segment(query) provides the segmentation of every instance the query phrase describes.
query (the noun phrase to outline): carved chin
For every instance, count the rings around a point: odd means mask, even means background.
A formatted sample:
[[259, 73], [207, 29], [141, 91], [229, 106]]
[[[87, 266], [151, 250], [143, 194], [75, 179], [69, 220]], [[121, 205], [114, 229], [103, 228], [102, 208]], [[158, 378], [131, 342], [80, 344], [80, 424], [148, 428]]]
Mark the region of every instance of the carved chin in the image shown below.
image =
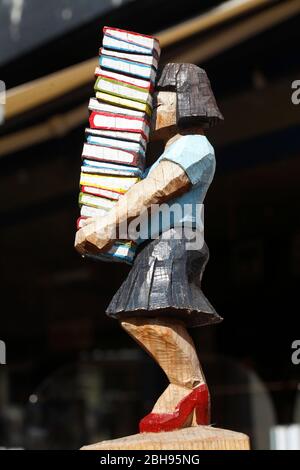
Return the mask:
[[173, 126], [176, 124], [176, 118], [174, 115], [174, 113], [167, 113], [163, 112], [165, 113], [158, 113], [156, 116], [155, 122], [155, 126], [152, 127], [156, 130], [162, 129], [161, 128]]

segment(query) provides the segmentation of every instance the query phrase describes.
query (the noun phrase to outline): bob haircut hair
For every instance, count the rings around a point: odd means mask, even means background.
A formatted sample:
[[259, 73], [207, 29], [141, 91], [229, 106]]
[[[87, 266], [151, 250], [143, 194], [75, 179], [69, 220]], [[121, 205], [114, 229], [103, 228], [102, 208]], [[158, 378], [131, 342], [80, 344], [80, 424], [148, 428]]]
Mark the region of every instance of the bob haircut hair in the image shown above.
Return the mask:
[[196, 126], [200, 126], [204, 128], [212, 127], [216, 125], [224, 119], [217, 105], [208, 77], [205, 70], [193, 64], [183, 63], [167, 63], [158, 73], [156, 85], [156, 91], [174, 91], [177, 95], [177, 124], [179, 128], [186, 128]]

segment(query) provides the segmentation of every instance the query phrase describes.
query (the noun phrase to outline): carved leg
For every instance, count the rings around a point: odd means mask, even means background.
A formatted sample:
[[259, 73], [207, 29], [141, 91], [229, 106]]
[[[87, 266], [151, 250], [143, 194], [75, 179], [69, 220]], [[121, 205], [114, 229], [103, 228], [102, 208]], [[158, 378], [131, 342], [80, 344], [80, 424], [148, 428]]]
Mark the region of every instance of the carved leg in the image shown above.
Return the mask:
[[[197, 356], [194, 344], [183, 323], [179, 321], [171, 319], [154, 319], [138, 317], [131, 317], [121, 322], [122, 327], [153, 357], [166, 374], [170, 382], [170, 384], [157, 401], [152, 411], [152, 416], [155, 414], [172, 414], [177, 410], [180, 403], [186, 408], [185, 417], [178, 421], [173, 421], [176, 428], [189, 426], [192, 424], [196, 425], [196, 421], [193, 417], [196, 406], [188, 414], [189, 400], [189, 395], [192, 403], [197, 403], [200, 405], [200, 401], [209, 400], [205, 379]], [[198, 406], [198, 424], [201, 420], [201, 406]], [[205, 419], [202, 417], [206, 422], [208, 419], [208, 415]], [[200, 389], [203, 396], [201, 398]], [[206, 407], [210, 405], [207, 402]]]

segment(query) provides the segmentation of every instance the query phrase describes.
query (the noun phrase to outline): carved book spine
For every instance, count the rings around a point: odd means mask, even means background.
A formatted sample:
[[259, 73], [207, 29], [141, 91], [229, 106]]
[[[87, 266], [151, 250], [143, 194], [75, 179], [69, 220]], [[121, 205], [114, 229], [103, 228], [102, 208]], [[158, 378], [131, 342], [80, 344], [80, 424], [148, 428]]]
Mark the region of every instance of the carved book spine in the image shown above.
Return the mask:
[[[80, 216], [77, 222], [77, 229], [81, 228], [85, 220], [90, 217], [105, 216], [122, 196], [127, 191], [142, 178], [145, 167], [145, 156], [146, 148], [149, 137], [152, 108], [152, 99], [160, 52], [159, 42], [156, 38], [129, 31], [107, 27], [103, 27], [103, 43], [99, 50], [99, 65], [96, 69], [95, 97], [91, 97], [88, 108], [90, 112], [89, 122], [90, 126], [85, 133], [85, 142], [83, 148], [79, 198]], [[98, 255], [86, 255], [91, 258], [109, 261], [122, 261], [131, 264], [135, 255], [135, 242], [118, 240], [107, 253]]]

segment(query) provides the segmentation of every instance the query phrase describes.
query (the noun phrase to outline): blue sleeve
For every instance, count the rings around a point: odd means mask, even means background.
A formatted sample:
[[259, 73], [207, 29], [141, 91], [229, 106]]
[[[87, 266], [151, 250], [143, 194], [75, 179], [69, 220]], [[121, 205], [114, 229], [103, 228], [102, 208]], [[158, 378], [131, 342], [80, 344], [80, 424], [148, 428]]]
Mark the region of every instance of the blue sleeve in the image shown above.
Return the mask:
[[206, 137], [197, 135], [188, 135], [190, 136], [185, 136], [179, 139], [178, 143], [171, 145], [170, 148], [166, 150], [159, 161], [167, 160], [171, 161], [179, 165], [186, 173], [192, 185], [195, 185], [202, 182], [211, 183], [214, 175], [215, 167], [215, 160], [213, 147], [211, 146]]

